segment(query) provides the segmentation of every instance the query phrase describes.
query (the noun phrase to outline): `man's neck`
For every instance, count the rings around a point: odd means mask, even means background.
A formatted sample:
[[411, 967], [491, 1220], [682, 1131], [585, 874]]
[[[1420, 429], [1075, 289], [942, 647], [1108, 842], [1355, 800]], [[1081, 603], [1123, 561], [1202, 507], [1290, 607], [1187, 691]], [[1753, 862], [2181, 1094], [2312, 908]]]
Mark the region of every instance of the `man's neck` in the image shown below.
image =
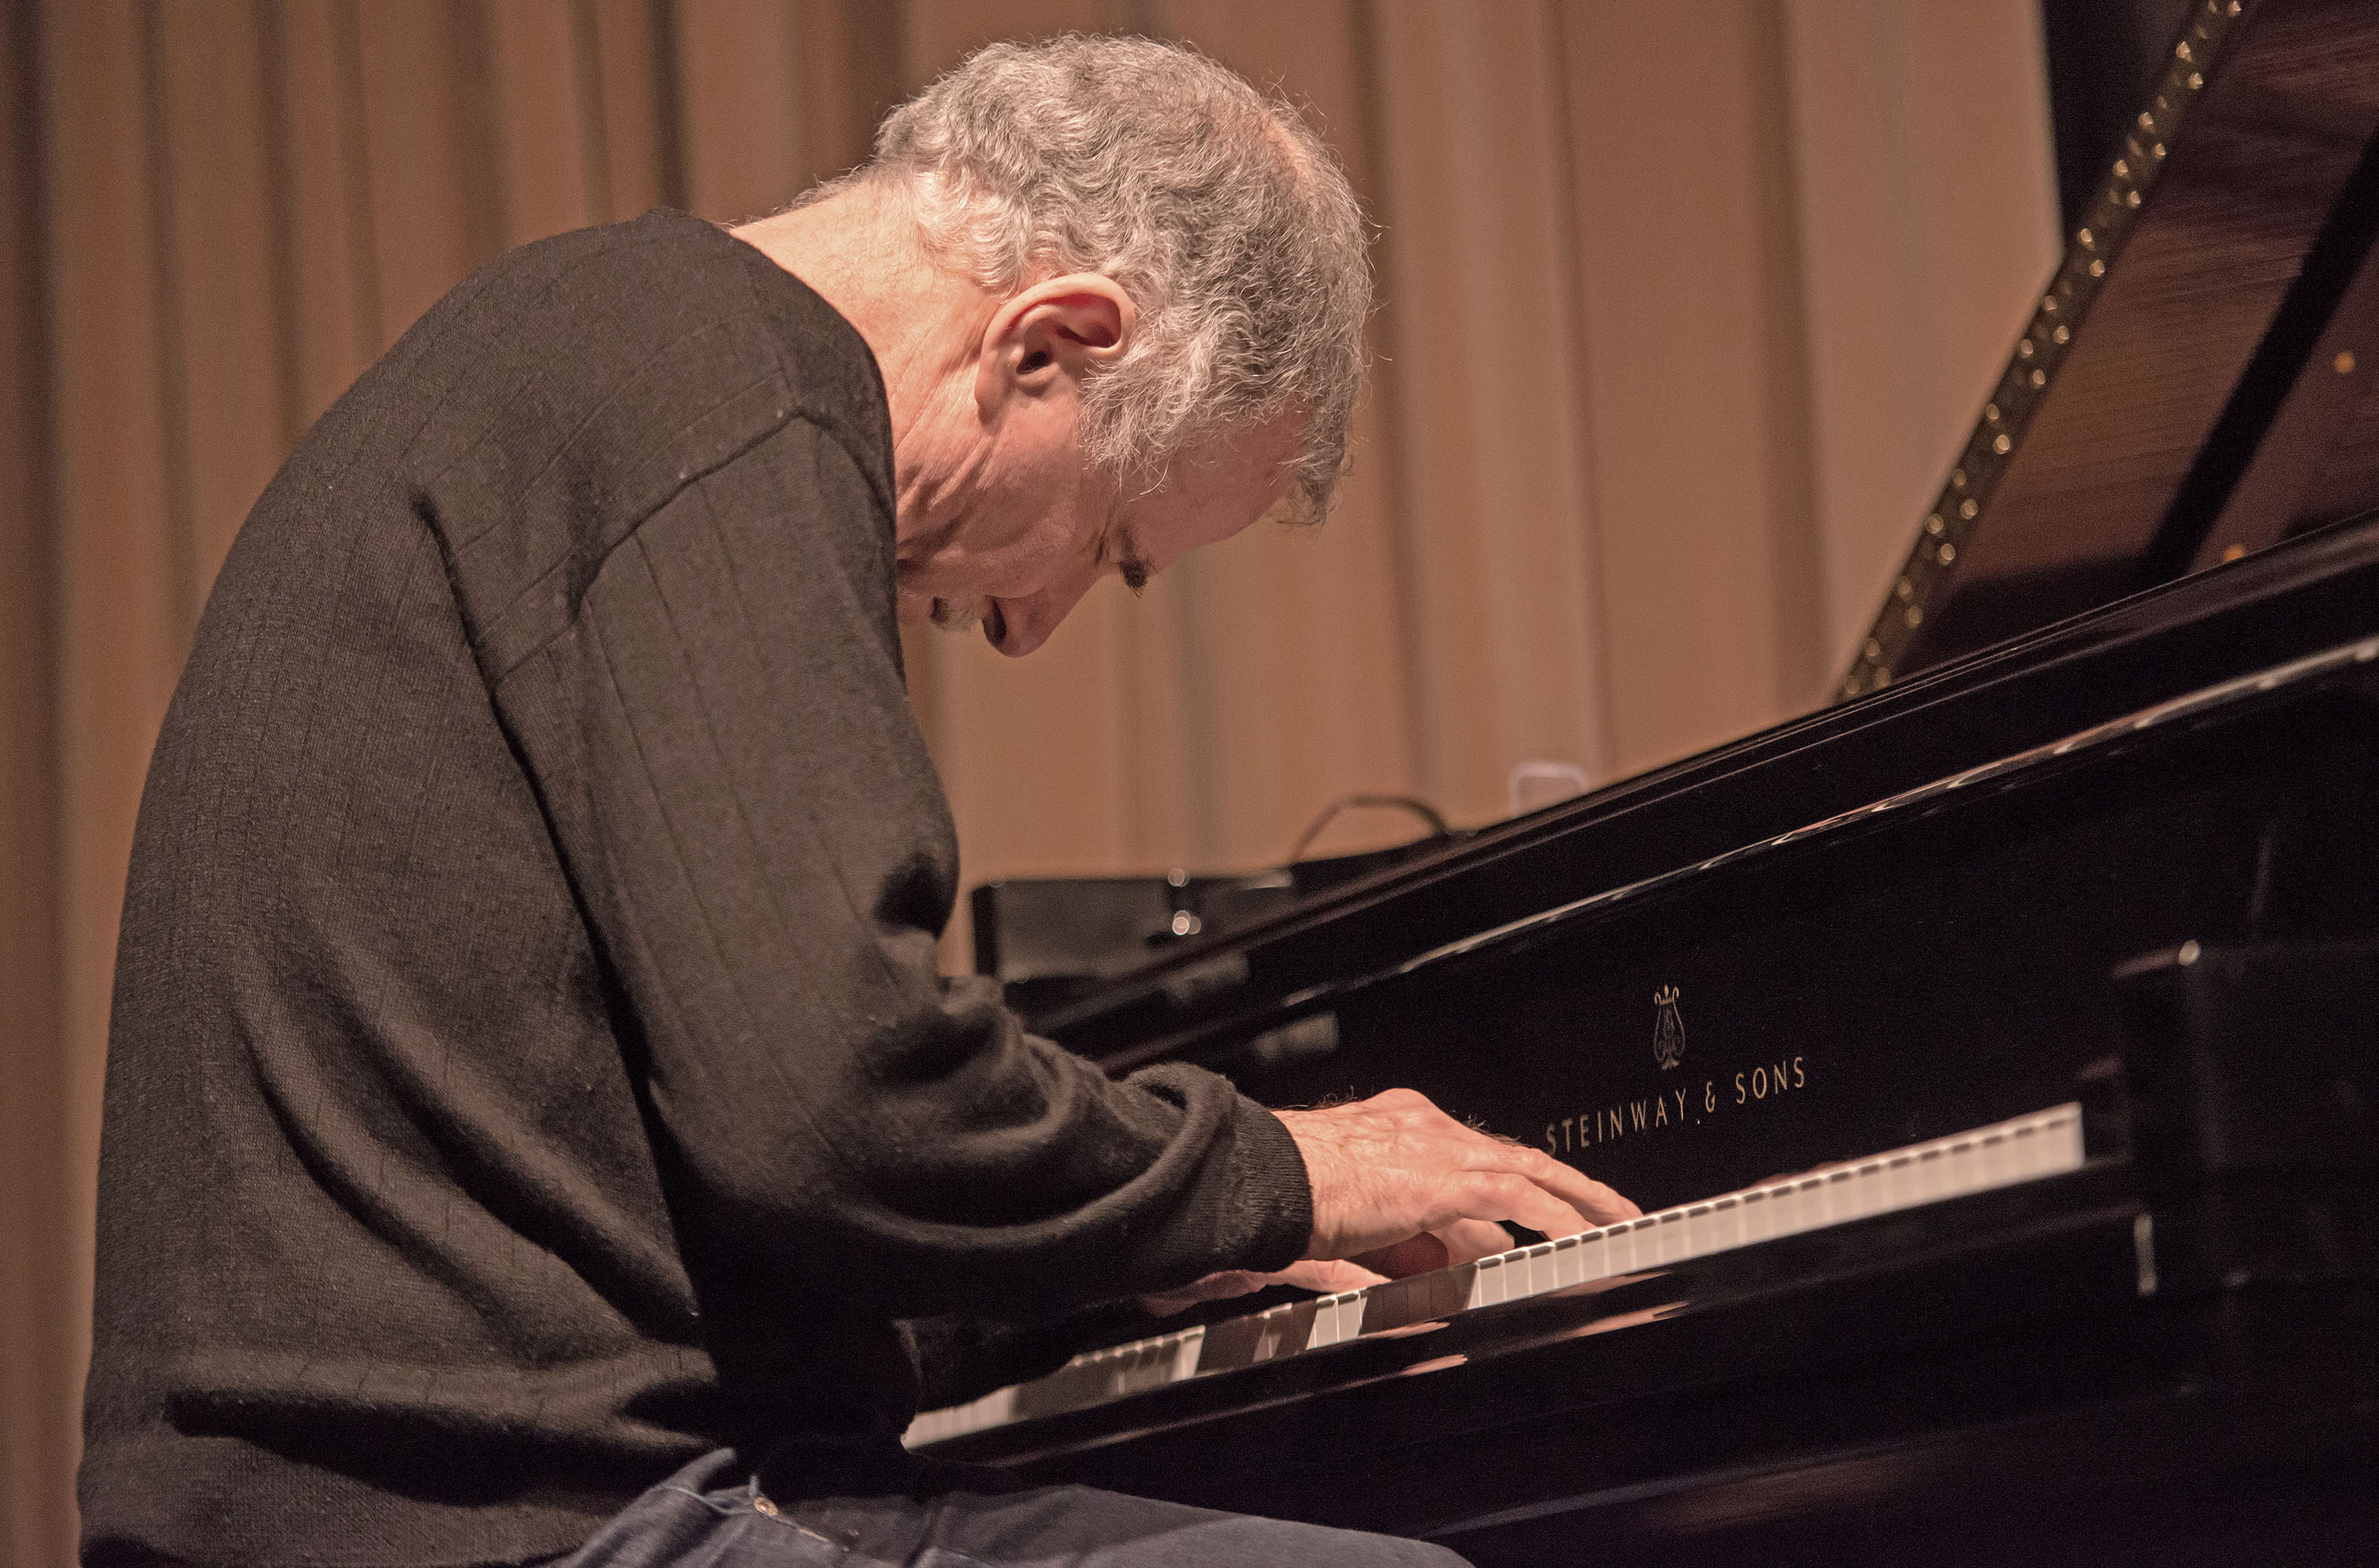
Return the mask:
[[955, 399], [972, 404], [982, 335], [998, 304], [984, 290], [935, 264], [917, 243], [908, 216], [863, 187], [734, 228], [731, 232], [802, 281], [850, 321], [867, 344], [885, 380], [896, 450], [921, 422], [961, 412], [939, 406]]

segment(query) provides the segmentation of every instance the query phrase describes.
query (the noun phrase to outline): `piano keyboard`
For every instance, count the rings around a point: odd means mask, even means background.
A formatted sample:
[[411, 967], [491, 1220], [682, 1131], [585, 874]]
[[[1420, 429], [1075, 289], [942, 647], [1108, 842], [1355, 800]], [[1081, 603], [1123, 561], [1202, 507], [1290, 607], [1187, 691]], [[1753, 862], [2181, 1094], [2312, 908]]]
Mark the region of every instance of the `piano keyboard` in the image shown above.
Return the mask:
[[1085, 1408], [1153, 1388], [1346, 1343], [1360, 1337], [1849, 1222], [2077, 1169], [2083, 1160], [2081, 1108], [2068, 1104], [1890, 1152], [1688, 1204], [1436, 1272], [1300, 1302], [1081, 1355], [1054, 1373], [963, 1405], [919, 1413], [902, 1441], [915, 1448], [1007, 1424]]

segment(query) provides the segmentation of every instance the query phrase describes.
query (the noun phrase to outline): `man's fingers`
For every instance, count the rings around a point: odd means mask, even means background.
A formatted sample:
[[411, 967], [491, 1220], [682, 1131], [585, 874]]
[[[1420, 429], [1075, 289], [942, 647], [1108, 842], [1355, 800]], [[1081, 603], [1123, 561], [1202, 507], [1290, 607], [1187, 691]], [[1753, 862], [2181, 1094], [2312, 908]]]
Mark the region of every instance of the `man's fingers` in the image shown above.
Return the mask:
[[1584, 1217], [1527, 1176], [1509, 1172], [1483, 1173], [1476, 1177], [1461, 1208], [1466, 1217], [1477, 1220], [1508, 1221], [1551, 1236], [1564, 1236], [1593, 1227]]
[[1502, 1224], [1485, 1221], [1467, 1219], [1439, 1229], [1434, 1234], [1446, 1249], [1448, 1265], [1458, 1265], [1512, 1249], [1515, 1240]]
[[1428, 1232], [1357, 1255], [1348, 1261], [1390, 1278], [1401, 1278], [1469, 1262], [1513, 1248], [1514, 1239], [1502, 1224], [1483, 1220], [1461, 1219]]
[[1605, 1184], [1547, 1156], [1550, 1173], [1538, 1182], [1591, 1225], [1600, 1226], [1640, 1216], [1640, 1207]]
[[1599, 1225], [1606, 1225], [1642, 1216], [1643, 1211], [1636, 1202], [1601, 1182], [1589, 1180], [1588, 1185], [1597, 1190], [1583, 1212]]
[[1553, 1236], [1565, 1236], [1636, 1215], [1636, 1207], [1604, 1185], [1539, 1152], [1484, 1139], [1490, 1145], [1488, 1168], [1476, 1174], [1480, 1184], [1462, 1200], [1460, 1212], [1467, 1218], [1512, 1222]]
[[1640, 1208], [1606, 1185], [1548, 1154], [1511, 1145], [1502, 1145], [1512, 1152], [1517, 1173], [1559, 1200], [1578, 1218], [1559, 1232], [1528, 1220], [1518, 1221], [1550, 1236], [1568, 1234], [1639, 1216]]

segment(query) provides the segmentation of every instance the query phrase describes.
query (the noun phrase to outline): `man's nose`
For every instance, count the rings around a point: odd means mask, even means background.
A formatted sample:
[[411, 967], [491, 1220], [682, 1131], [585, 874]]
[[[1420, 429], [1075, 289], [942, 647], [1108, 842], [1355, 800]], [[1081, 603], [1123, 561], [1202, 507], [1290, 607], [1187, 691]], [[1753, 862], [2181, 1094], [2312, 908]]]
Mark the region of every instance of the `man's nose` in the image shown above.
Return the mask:
[[1022, 600], [997, 600], [1005, 624], [998, 650], [1011, 657], [1021, 657], [1042, 646], [1104, 573], [1094, 566], [1071, 574]]

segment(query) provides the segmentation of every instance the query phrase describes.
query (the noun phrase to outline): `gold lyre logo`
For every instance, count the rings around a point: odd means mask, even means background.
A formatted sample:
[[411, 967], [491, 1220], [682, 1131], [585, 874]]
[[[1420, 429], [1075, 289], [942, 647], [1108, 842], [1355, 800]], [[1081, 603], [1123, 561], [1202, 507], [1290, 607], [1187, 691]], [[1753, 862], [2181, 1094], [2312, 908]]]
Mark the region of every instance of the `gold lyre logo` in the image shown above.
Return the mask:
[[1674, 985], [1659, 988], [1655, 993], [1656, 1024], [1653, 1041], [1653, 1053], [1660, 1067], [1663, 1069], [1675, 1068], [1681, 1064], [1685, 1047], [1685, 1032], [1678, 1006], [1679, 991]]

